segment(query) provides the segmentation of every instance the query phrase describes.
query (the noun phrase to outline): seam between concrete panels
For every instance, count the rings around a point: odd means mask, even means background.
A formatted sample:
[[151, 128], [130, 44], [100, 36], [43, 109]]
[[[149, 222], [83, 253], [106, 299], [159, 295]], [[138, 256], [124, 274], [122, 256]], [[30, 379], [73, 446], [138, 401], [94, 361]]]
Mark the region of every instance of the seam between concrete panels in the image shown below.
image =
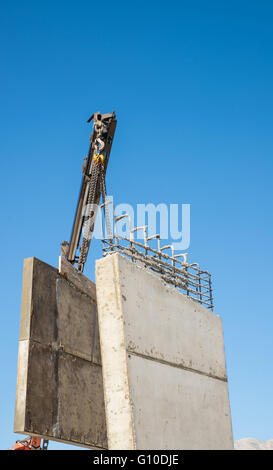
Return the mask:
[[51, 343], [43, 343], [37, 340], [32, 339], [30, 340], [19, 340], [22, 341], [28, 341], [31, 343], [35, 343], [44, 346], [51, 346], [53, 350], [54, 350], [57, 352], [62, 352], [70, 356], [75, 357], [76, 357], [89, 363], [93, 365], [97, 366], [101, 368], [103, 366], [102, 365], [96, 362], [92, 362], [94, 361], [92, 360], [82, 356], [79, 354], [77, 354], [70, 352], [63, 347], [58, 345], [58, 344], [53, 342]]
[[157, 362], [167, 366], [184, 370], [201, 375], [206, 376], [210, 378], [219, 380], [227, 383], [227, 379], [222, 377], [216, 376], [212, 374], [208, 374], [208, 373], [191, 368], [181, 365], [172, 363], [161, 359], [159, 359], [144, 355], [145, 354], [135, 352], [132, 351], [127, 349], [128, 356], [130, 357], [130, 355], [136, 356], [153, 362]]

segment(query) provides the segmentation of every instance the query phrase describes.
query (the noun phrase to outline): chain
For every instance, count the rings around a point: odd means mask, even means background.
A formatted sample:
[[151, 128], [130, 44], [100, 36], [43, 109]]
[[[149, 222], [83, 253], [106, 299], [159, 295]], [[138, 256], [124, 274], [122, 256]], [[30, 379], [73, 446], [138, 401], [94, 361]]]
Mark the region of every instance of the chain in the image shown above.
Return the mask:
[[88, 249], [90, 241], [90, 233], [92, 226], [92, 220], [94, 215], [94, 211], [95, 207], [94, 208], [98, 179], [99, 181], [99, 176], [101, 169], [101, 165], [96, 164], [91, 174], [91, 179], [90, 177], [89, 185], [86, 210], [88, 211], [84, 218], [83, 226], [84, 230], [83, 233], [83, 237], [80, 250], [78, 265], [78, 268], [81, 272], [83, 269], [83, 267], [86, 260]]
[[101, 181], [102, 197], [102, 201], [104, 205], [104, 215], [106, 228], [107, 236], [110, 240], [110, 244], [112, 244], [113, 235], [112, 234], [110, 219], [109, 210], [107, 203], [106, 205], [105, 203], [107, 199], [106, 187], [105, 180], [105, 172], [103, 168], [102, 167], [101, 176]]

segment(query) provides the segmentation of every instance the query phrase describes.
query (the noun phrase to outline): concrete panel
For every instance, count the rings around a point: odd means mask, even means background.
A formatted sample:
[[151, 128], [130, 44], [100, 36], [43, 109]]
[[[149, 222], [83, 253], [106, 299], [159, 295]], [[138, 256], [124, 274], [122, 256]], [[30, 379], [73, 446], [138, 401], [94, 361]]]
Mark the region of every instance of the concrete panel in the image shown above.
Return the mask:
[[54, 428], [58, 420], [58, 366], [58, 351], [53, 349], [51, 345], [47, 345], [36, 342], [24, 340], [28, 342], [28, 366], [27, 387], [26, 402], [25, 407], [26, 411], [25, 422], [25, 431], [37, 434], [47, 435], [51, 433], [54, 437], [59, 437], [55, 432]]
[[85, 278], [81, 285], [81, 275], [76, 273], [72, 280], [52, 267], [34, 258], [28, 258], [24, 264], [23, 285], [17, 383], [14, 430], [19, 433], [26, 433], [98, 449], [107, 448], [107, 443], [102, 373], [100, 357], [98, 326], [94, 285]]
[[56, 295], [52, 293], [53, 285], [55, 290], [55, 285], [58, 275], [58, 271], [49, 265], [34, 258], [27, 258], [24, 263], [23, 287], [22, 294], [20, 333], [20, 340], [31, 338], [33, 340], [44, 343], [50, 342], [57, 338], [57, 329], [56, 320], [57, 316]]
[[[135, 264], [130, 262], [124, 257], [120, 257], [119, 262], [120, 281], [122, 288], [122, 295], [123, 309], [126, 319], [126, 328], [127, 348], [142, 355], [165, 361], [187, 368], [204, 372], [209, 375], [221, 378], [226, 378], [226, 370], [221, 318], [210, 311], [187, 297], [174, 287], [163, 282], [159, 276], [141, 267], [136, 268]], [[139, 317], [145, 319], [145, 321], [139, 321]]]
[[181, 449], [185, 450], [206, 449], [216, 450], [231, 449], [233, 444], [230, 416], [227, 382], [179, 368], [174, 368], [156, 361], [129, 354], [128, 366], [130, 381], [130, 394], [133, 405], [134, 425], [138, 449]]
[[108, 442], [109, 449], [213, 449], [232, 449], [233, 443], [226, 373], [222, 325], [220, 318], [186, 297], [176, 289], [166, 285], [159, 276], [123, 257], [119, 254], [112, 254], [96, 263], [97, 300], [103, 370]]
[[[62, 384], [60, 391], [59, 401], [60, 411], [60, 422], [59, 435], [67, 441], [76, 442], [82, 442], [91, 447], [95, 444], [107, 448], [104, 404], [102, 374], [101, 367], [97, 365], [90, 366], [90, 362], [62, 353], [59, 359], [59, 380]], [[75, 406], [80, 400], [81, 400], [81, 406]]]
[[97, 314], [95, 301], [91, 300], [90, 297], [79, 291], [77, 288], [70, 284], [64, 279], [58, 278], [56, 281], [56, 294], [58, 317], [58, 339], [63, 348], [63, 350], [69, 353], [86, 359], [90, 361], [92, 358], [92, 336], [96, 326], [96, 318]]

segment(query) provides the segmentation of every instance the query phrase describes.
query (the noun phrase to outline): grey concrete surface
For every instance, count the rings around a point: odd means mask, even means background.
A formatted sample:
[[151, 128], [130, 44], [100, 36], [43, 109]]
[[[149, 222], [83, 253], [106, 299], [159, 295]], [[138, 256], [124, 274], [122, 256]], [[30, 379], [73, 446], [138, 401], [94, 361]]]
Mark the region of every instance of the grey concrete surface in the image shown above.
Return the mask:
[[27, 258], [24, 263], [22, 302], [18, 359], [18, 368], [14, 428], [15, 433], [39, 435], [51, 439], [94, 448], [107, 448], [107, 443], [103, 386], [95, 292], [95, 285], [79, 274], [66, 274], [63, 269], [61, 274], [54, 268], [34, 258]]
[[212, 378], [204, 374], [200, 374], [153, 360], [148, 360], [137, 355], [128, 354], [128, 370], [131, 401], [133, 405], [135, 440], [137, 448], [170, 449], [196, 450], [201, 449], [232, 449], [232, 442], [230, 424], [230, 415], [228, 393], [226, 382]]
[[96, 271], [97, 301], [106, 411], [106, 420], [109, 449], [233, 449], [233, 441], [226, 371], [222, 323], [219, 317], [185, 296], [173, 287], [168, 285], [157, 275], [118, 254], [113, 254], [96, 262]]

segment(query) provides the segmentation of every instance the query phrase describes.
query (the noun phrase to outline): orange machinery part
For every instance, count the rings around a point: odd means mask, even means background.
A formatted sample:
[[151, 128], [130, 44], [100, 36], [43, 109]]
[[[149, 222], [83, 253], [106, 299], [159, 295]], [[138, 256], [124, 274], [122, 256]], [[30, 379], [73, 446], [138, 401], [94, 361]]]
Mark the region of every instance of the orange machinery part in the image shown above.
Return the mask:
[[41, 439], [42, 438], [34, 437], [30, 437], [21, 441], [17, 441], [14, 446], [14, 450], [36, 450], [40, 449]]

